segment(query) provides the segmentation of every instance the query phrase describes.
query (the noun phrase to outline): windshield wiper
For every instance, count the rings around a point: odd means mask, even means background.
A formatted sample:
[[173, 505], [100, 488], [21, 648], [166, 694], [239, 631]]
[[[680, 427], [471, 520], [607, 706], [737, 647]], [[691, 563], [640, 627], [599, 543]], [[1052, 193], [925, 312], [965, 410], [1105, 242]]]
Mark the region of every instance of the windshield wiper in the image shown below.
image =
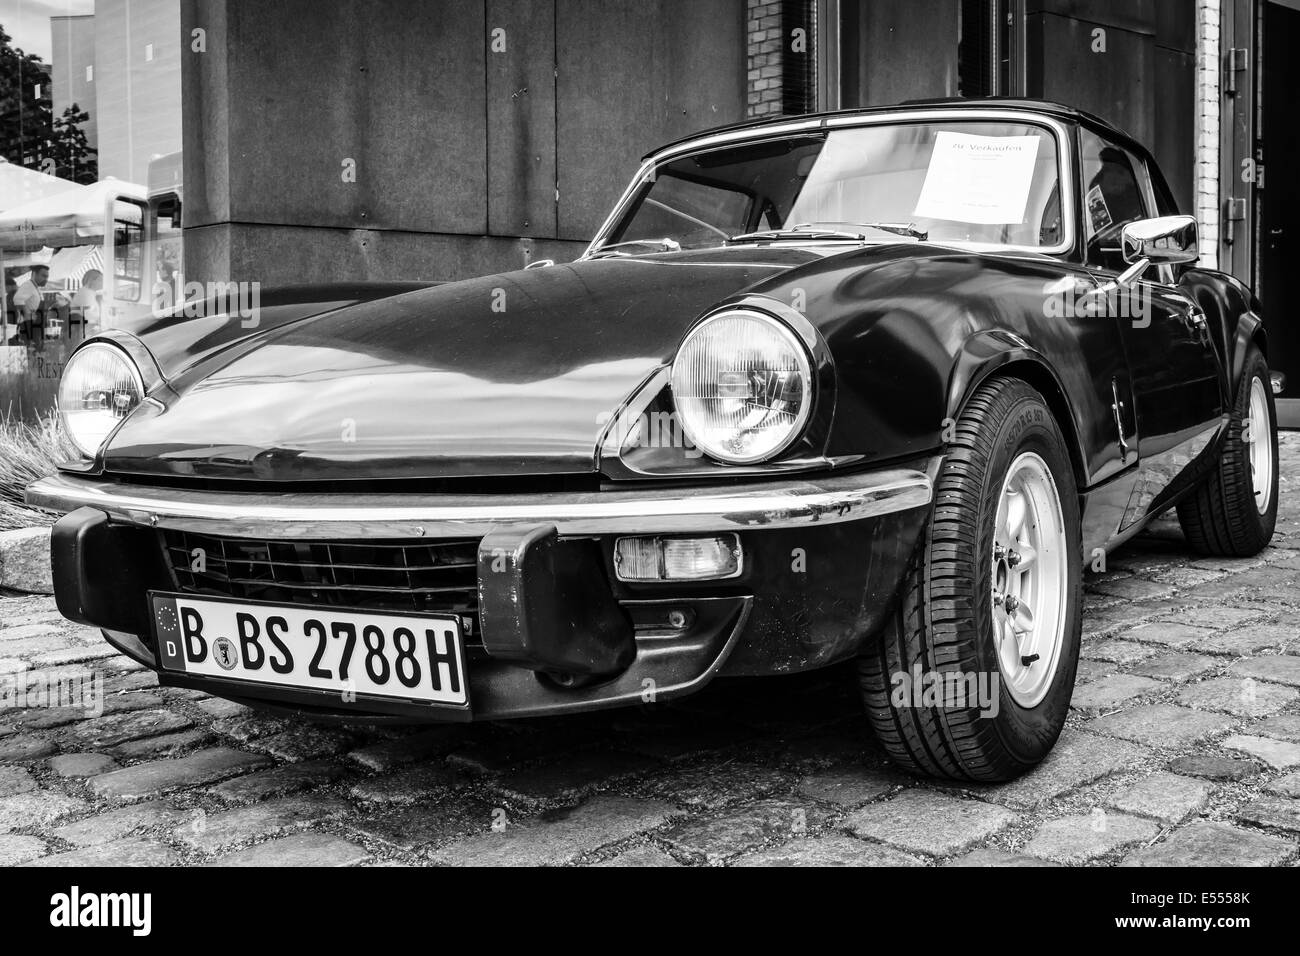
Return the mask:
[[852, 226], [879, 230], [894, 234], [907, 236], [925, 242], [928, 238], [928, 231], [920, 229], [911, 223], [872, 222], [866, 223], [831, 221], [817, 223], [820, 224], [838, 226]]
[[840, 230], [816, 229], [805, 223], [788, 228], [763, 230], [729, 237], [728, 242], [759, 241], [766, 239], [796, 238], [805, 239], [838, 239], [864, 241], [866, 237], [859, 233]]
[[629, 254], [618, 250], [634, 246], [645, 246], [658, 247], [658, 251], [669, 252], [676, 252], [681, 251], [680, 243], [670, 238], [665, 237], [660, 239], [642, 239], [625, 241], [602, 246], [588, 258], [594, 258], [625, 256]]
[[841, 229], [823, 229], [818, 226], [849, 226], [886, 232], [891, 234], [908, 236], [924, 242], [928, 237], [928, 232], [917, 228], [913, 224], [887, 223], [864, 223], [826, 221], [815, 223], [802, 223], [786, 228], [765, 230], [733, 236], [728, 241], [732, 242], [745, 241], [758, 241], [766, 239], [798, 238], [805, 239], [838, 239], [860, 241], [866, 241], [866, 235]]

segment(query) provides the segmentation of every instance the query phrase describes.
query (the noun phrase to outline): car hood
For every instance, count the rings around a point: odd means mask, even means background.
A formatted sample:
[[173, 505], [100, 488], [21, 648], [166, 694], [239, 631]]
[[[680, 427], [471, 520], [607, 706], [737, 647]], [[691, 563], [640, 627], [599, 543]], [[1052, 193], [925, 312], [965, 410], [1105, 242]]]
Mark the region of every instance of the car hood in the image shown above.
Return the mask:
[[595, 260], [462, 281], [345, 308], [250, 335], [215, 353], [195, 351], [193, 363], [172, 378], [157, 404], [145, 403], [112, 437], [104, 454], [104, 472], [118, 475], [299, 482], [592, 473], [602, 425], [654, 369], [670, 361], [683, 334], [698, 317], [722, 299], [822, 256], [811, 250], [793, 248], [736, 249]]

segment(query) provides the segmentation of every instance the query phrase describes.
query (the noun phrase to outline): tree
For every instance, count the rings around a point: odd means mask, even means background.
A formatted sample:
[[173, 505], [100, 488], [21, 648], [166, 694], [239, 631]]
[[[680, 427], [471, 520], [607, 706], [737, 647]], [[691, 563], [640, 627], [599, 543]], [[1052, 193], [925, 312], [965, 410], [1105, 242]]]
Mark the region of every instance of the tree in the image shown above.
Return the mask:
[[82, 184], [94, 183], [97, 179], [97, 151], [90, 146], [81, 124], [89, 120], [89, 115], [73, 102], [53, 124], [53, 134], [41, 164], [42, 171]]
[[37, 56], [26, 53], [10, 44], [11, 38], [0, 25], [0, 150], [8, 160], [22, 166], [37, 168], [54, 136], [52, 109], [50, 98], [51, 86], [49, 67]]

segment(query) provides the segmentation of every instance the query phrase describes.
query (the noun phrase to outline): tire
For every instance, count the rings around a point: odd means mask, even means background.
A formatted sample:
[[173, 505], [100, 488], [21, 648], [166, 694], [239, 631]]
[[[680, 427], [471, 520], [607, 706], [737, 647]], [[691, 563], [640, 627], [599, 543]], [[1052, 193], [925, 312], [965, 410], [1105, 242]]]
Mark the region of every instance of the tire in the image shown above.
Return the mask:
[[[1278, 447], [1275, 406], [1267, 363], [1259, 349], [1252, 344], [1245, 358], [1243, 374], [1235, 396], [1228, 431], [1215, 469], [1177, 507], [1179, 521], [1189, 546], [1199, 553], [1217, 556], [1252, 556], [1267, 547], [1275, 528], [1278, 504]], [[1268, 470], [1261, 487], [1255, 487], [1261, 470]], [[1255, 418], [1262, 415], [1268, 419], [1262, 427], [1255, 423]]]
[[[1020, 379], [1001, 378], [979, 387], [956, 423], [954, 436], [936, 481], [932, 519], [905, 576], [896, 607], [879, 636], [869, 641], [858, 660], [860, 685], [873, 730], [893, 761], [915, 772], [960, 781], [1000, 781], [1015, 778], [1038, 764], [1056, 743], [1068, 713], [1078, 659], [1081, 627], [1082, 569], [1079, 500], [1069, 453], [1056, 421], [1040, 394]], [[994, 546], [1009, 539], [994, 526], [1012, 524], [1013, 500], [1020, 495], [1025, 516], [1014, 546], [996, 556]], [[1021, 635], [1009, 629], [1006, 620], [1022, 613], [1026, 606], [1036, 615], [1033, 627]], [[928, 675], [939, 675], [949, 689], [946, 698], [924, 693]], [[1009, 616], [1006, 595], [1024, 594], [1024, 604]], [[1049, 652], [1034, 660], [1020, 649]], [[1013, 553], [1023, 570], [1013, 574]], [[1032, 579], [1029, 589], [1011, 586]], [[952, 681], [961, 681], [964, 692], [953, 689]]]

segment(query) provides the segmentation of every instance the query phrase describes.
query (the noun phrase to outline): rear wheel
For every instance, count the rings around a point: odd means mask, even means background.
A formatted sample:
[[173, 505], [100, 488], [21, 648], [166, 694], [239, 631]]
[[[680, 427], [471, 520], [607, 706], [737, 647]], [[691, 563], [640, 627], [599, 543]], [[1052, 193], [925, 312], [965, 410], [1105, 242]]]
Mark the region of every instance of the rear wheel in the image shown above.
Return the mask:
[[1020, 379], [998, 379], [980, 388], [963, 412], [936, 483], [933, 517], [904, 582], [896, 610], [859, 659], [860, 682], [871, 723], [892, 760], [915, 771], [949, 779], [991, 781], [1014, 778], [1039, 763], [1055, 743], [1067, 716], [1079, 651], [1082, 579], [1079, 512], [1075, 481], [1064, 439], [1043, 397]]
[[1217, 465], [1204, 482], [1177, 506], [1179, 521], [1189, 545], [1200, 553], [1218, 556], [1251, 556], [1269, 544], [1276, 522], [1278, 499], [1277, 441], [1275, 406], [1267, 363], [1258, 349], [1252, 345], [1247, 353], [1242, 379], [1237, 389], [1227, 434]]

